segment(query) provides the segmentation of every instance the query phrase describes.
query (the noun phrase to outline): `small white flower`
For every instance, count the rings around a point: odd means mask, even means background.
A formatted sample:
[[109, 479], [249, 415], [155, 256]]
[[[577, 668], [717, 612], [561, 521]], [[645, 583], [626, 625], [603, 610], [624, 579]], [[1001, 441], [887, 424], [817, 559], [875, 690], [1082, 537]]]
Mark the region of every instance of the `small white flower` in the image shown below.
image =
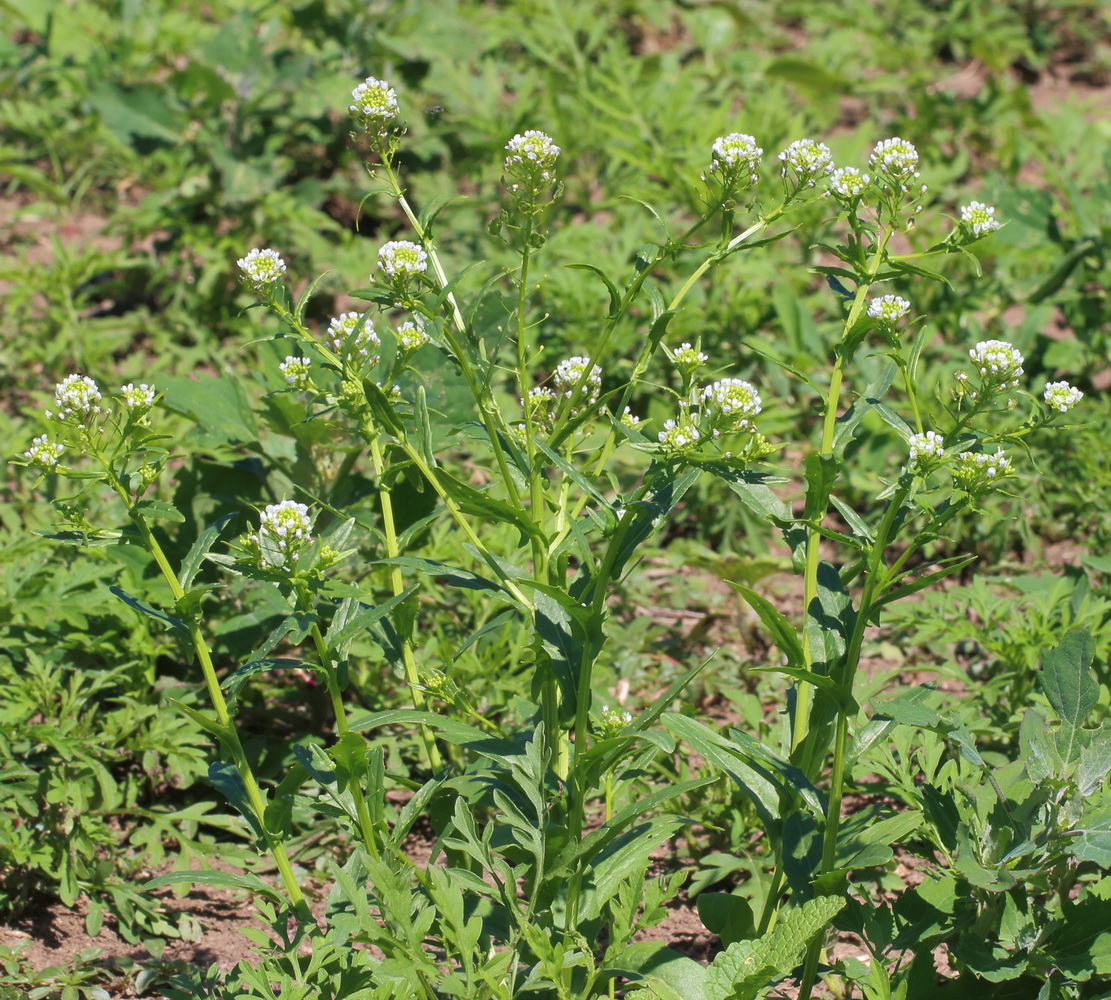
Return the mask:
[[279, 364], [279, 369], [285, 380], [291, 386], [302, 391], [312, 391], [316, 388], [313, 384], [310, 372], [310, 359], [306, 357], [287, 356], [284, 362]]
[[705, 387], [700, 394], [712, 423], [723, 425], [727, 429], [736, 429], [754, 431], [755, 427], [751, 420], [761, 412], [762, 401], [755, 387], [749, 382], [734, 378], [725, 378]]
[[536, 130], [529, 130], [521, 134], [517, 134], [504, 146], [508, 153], [504, 162], [504, 170], [507, 175], [516, 180], [508, 186], [515, 191], [523, 184], [550, 183], [554, 177], [554, 167], [561, 150], [546, 133]]
[[905, 188], [909, 181], [918, 179], [920, 175], [917, 168], [919, 156], [914, 145], [898, 136], [877, 143], [869, 159], [869, 167], [878, 172]]
[[792, 142], [778, 157], [782, 164], [781, 175], [785, 177], [793, 170], [798, 184], [813, 187], [817, 179], [833, 173], [834, 167], [831, 151], [823, 144], [807, 138]]
[[86, 375], [70, 374], [55, 386], [55, 403], [58, 408], [57, 412], [46, 411], [46, 416], [63, 422], [73, 421], [78, 427], [83, 427], [87, 421], [101, 412], [102, 394], [96, 382]]
[[917, 472], [925, 473], [935, 466], [944, 456], [944, 441], [941, 435], [933, 431], [911, 434], [908, 439], [908, 447], [910, 463]]
[[415, 352], [421, 347], [428, 343], [429, 339], [425, 331], [411, 322], [405, 322], [399, 326], [396, 332], [396, 337], [399, 349], [403, 354], [410, 355]]
[[677, 452], [685, 450], [696, 444], [702, 438], [699, 430], [687, 421], [678, 422], [672, 418], [664, 422], [664, 429], [658, 433], [658, 440], [668, 451]]
[[716, 139], [712, 147], [710, 173], [723, 173], [728, 180], [742, 187], [758, 183], [758, 174], [764, 150], [758, 146], [753, 136], [735, 132]]
[[154, 403], [156, 394], [154, 388], [144, 383], [137, 386], [131, 383], [120, 388], [120, 394], [127, 409], [133, 412], [142, 412], [148, 410]]
[[884, 324], [892, 325], [907, 314], [910, 309], [909, 301], [897, 295], [885, 295], [880, 297], [872, 299], [869, 303], [867, 311], [868, 316]]
[[349, 112], [357, 125], [368, 132], [383, 135], [387, 134], [391, 122], [399, 113], [399, 107], [395, 91], [386, 82], [373, 77], [369, 77], [352, 91], [352, 103], [349, 107]]
[[684, 342], [674, 353], [674, 361], [677, 367], [689, 374], [695, 371], [709, 360], [707, 355], [696, 349], [688, 342]]
[[1000, 228], [1000, 223], [994, 218], [995, 208], [978, 201], [972, 201], [969, 205], [961, 207], [961, 220], [972, 232], [976, 238], [980, 238]]
[[871, 176], [853, 167], [844, 167], [833, 170], [829, 177], [829, 189], [840, 200], [847, 202], [852, 202], [860, 199], [871, 182]]
[[620, 420], [624, 426], [632, 430], [638, 430], [645, 422], [644, 418], [641, 418], [634, 415], [630, 407], [626, 406]]
[[1082, 391], [1072, 386], [1066, 381], [1046, 382], [1043, 398], [1046, 404], [1053, 410], [1063, 413], [1067, 412], [1080, 402], [1084, 395]]
[[268, 505], [261, 514], [259, 532], [252, 538], [260, 551], [260, 565], [265, 569], [290, 569], [294, 566], [297, 556], [311, 541], [312, 522], [306, 505], [289, 500], [276, 504]]
[[379, 249], [377, 259], [378, 267], [391, 279], [404, 282], [426, 271], [428, 256], [425, 250], [415, 242], [407, 241], [389, 241]]
[[286, 263], [274, 249], [261, 249], [255, 248], [248, 252], [246, 256], [237, 261], [244, 280], [257, 291], [261, 291], [279, 280], [286, 271]]
[[347, 312], [331, 319], [326, 335], [327, 342], [334, 352], [342, 356], [357, 357], [367, 362], [369, 367], [377, 363], [380, 340], [369, 317], [363, 323], [362, 327], [355, 331], [359, 326], [360, 315], [355, 312]]
[[28, 462], [44, 469], [49, 469], [55, 467], [65, 448], [59, 443], [51, 442], [46, 434], [34, 438], [28, 450], [23, 453]]
[[1018, 379], [1023, 373], [1024, 356], [1011, 344], [997, 339], [979, 342], [968, 354], [980, 373], [982, 386], [987, 393], [1001, 392], [1008, 388], [1017, 388], [1019, 384]]
[[572, 398], [576, 386], [583, 381], [580, 399], [582, 404], [588, 406], [596, 402], [600, 394], [602, 369], [595, 364], [587, 375], [587, 367], [590, 363], [589, 358], [582, 356], [574, 356], [559, 362], [553, 376], [556, 392], [568, 398]]

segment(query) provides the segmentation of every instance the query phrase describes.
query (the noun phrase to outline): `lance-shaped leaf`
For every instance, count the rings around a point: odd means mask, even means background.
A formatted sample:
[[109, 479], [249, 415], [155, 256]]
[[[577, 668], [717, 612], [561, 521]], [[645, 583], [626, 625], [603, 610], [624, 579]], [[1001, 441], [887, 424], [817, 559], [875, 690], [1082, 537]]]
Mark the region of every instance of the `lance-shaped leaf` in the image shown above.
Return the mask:
[[1079, 760], [1084, 744], [1083, 724], [1099, 698], [1099, 687], [1091, 672], [1091, 666], [1094, 655], [1094, 642], [1088, 631], [1072, 631], [1065, 636], [1060, 645], [1044, 652], [1042, 656], [1041, 686], [1061, 722], [1056, 739], [1058, 752], [1065, 767], [1069, 768]]

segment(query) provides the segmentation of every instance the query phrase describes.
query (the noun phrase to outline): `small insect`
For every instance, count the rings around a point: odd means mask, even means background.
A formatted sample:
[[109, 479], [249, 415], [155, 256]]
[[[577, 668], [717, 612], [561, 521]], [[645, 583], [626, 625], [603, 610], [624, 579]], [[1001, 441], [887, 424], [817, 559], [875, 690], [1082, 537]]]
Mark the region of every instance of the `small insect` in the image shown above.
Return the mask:
[[445, 111], [444, 107], [440, 105], [434, 105], [422, 108], [424, 113], [431, 116], [437, 115]]

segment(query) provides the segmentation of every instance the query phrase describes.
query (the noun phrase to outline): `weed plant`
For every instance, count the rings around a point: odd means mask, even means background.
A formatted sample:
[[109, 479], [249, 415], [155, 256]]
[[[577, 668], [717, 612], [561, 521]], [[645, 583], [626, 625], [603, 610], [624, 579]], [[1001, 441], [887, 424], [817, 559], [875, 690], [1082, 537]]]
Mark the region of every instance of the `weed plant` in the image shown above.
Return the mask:
[[[504, 145], [501, 202], [487, 232], [511, 267], [487, 263], [475, 247], [456, 249], [440, 201], [417, 210], [407, 190], [404, 91], [371, 76], [352, 93], [348, 109], [377, 194], [406, 227], [378, 247], [370, 282], [350, 294], [361, 305], [316, 324], [310, 308], [321, 278], [296, 273], [297, 247], [243, 249], [238, 275], [263, 310], [253, 371], [106, 387], [81, 371], [59, 381], [24, 457], [56, 509], [55, 542], [148, 553], [154, 574], [110, 589], [137, 614], [163, 628], [194, 660], [209, 704], [173, 703], [215, 746], [207, 778], [240, 814], [251, 841], [276, 874], [182, 869], [147, 882], [146, 890], [191, 882], [248, 890], [269, 933], [254, 932], [258, 954], [229, 973], [180, 977], [170, 996], [505, 998], [759, 998], [790, 974], [809, 998], [821, 977], [842, 995], [927, 997], [939, 988], [931, 952], [946, 944], [960, 976], [1049, 996], [1082, 996], [1110, 971], [1106, 927], [1110, 846], [1105, 785], [1111, 750], [1088, 632], [1074, 631], [1043, 654], [1013, 762], [986, 758], [965, 725], [922, 688], [895, 697], [860, 671], [866, 632], [888, 608], [970, 566], [954, 530], [989, 517], [1032, 467], [1035, 435], [1063, 434], [1084, 393], [1054, 374], [1032, 386], [1020, 348], [996, 337], [959, 343], [963, 371], [925, 363], [930, 318], [899, 292], [947, 281], [940, 268], [979, 269], [975, 253], [1001, 226], [994, 207], [971, 198], [946, 222], [921, 211], [927, 190], [914, 144], [893, 136], [850, 166], [813, 138], [785, 142], [772, 157], [746, 132], [719, 135], [687, 178], [686, 213], [661, 210], [639, 198], [654, 240], [614, 254], [601, 247], [557, 276], [544, 273], [550, 238], [574, 245], [574, 229], [551, 224], [582, 181], [549, 134], [525, 127]], [[770, 724], [750, 702], [725, 732], [681, 703], [706, 664], [695, 662], [636, 714], [601, 696], [619, 592], [646, 548], [701, 481], [726, 489], [750, 529], [780, 536], [802, 585], [803, 613], [793, 621], [758, 589], [758, 570], [730, 583], [755, 615], [774, 654], [761, 668], [790, 689], [784, 713]], [[825, 283], [822, 325], [778, 299], [810, 364], [750, 343], [743, 352], [722, 339], [716, 289], [790, 241]], [[684, 801], [711, 827], [742, 823], [752, 839], [734, 839], [709, 879], [744, 872], [742, 892], [698, 894], [700, 914], [725, 947], [708, 967], [635, 935], [659, 923], [686, 877], [681, 870], [650, 877], [654, 850], [693, 825]], [[251, 689], [263, 677], [311, 678], [322, 717], [313, 737], [258, 746], [240, 723]], [[314, 918], [297, 855], [297, 827], [315, 812], [344, 830], [352, 850], [331, 868], [325, 917]], [[237, 457], [255, 504], [229, 512], [227, 494], [199, 498], [209, 522], [192, 532], [199, 497], [180, 486], [208, 452]], [[927, 881], [887, 901], [882, 876], [895, 845], [918, 851]], [[890, 445], [884, 460], [853, 476], [858, 434], [878, 424]], [[872, 961], [832, 961], [825, 944], [832, 928], [858, 934]], [[403, 848], [422, 816], [435, 830], [434, 864], [414, 864]], [[848, 815], [845, 794], [871, 774], [883, 785], [875, 805]], [[547, 310], [548, 281], [574, 287], [581, 313]], [[175, 413], [197, 424], [186, 454], [170, 432]], [[676, 778], [673, 764], [694, 754], [706, 765]], [[776, 413], [781, 396], [801, 402], [795, 420]], [[231, 671], [218, 663], [251, 633]], [[921, 247], [902, 238], [920, 230], [937, 233]], [[385, 794], [397, 785], [412, 792], [403, 805]], [[734, 794], [711, 794], [726, 776]]]

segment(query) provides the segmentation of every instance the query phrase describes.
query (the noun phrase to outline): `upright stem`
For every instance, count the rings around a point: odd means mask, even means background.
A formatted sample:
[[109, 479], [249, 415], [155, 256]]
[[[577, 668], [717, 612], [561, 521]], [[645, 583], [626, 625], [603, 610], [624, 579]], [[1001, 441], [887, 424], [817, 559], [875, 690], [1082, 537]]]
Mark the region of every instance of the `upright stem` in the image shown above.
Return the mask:
[[[207, 644], [197, 623], [190, 621], [188, 625], [190, 639], [200, 663], [210, 701], [223, 734], [221, 741], [231, 754], [247, 795], [250, 806], [268, 849], [273, 857], [291, 904], [300, 921], [313, 929], [315, 924], [283, 844], [267, 827], [265, 798], [257, 782], [230, 716]], [[124, 502], [148, 549], [162, 573], [176, 602], [184, 598], [185, 592], [158, 542], [141, 514], [134, 513], [129, 493], [106, 464], [111, 486]]]
[[[387, 555], [392, 560], [398, 558], [400, 553], [390, 491], [383, 484], [384, 458], [375, 428], [368, 428], [369, 447], [379, 488], [379, 496]], [[416, 664], [409, 635], [401, 634], [401, 648], [403, 667], [415, 707], [423, 709], [426, 704], [424, 693], [421, 689], [419, 670]], [[431, 770], [436, 771], [442, 767], [442, 759], [433, 734], [427, 726], [420, 726], [420, 732], [426, 758]], [[391, 588], [395, 597], [403, 593], [405, 588], [400, 566], [391, 562], [390, 569]]]

